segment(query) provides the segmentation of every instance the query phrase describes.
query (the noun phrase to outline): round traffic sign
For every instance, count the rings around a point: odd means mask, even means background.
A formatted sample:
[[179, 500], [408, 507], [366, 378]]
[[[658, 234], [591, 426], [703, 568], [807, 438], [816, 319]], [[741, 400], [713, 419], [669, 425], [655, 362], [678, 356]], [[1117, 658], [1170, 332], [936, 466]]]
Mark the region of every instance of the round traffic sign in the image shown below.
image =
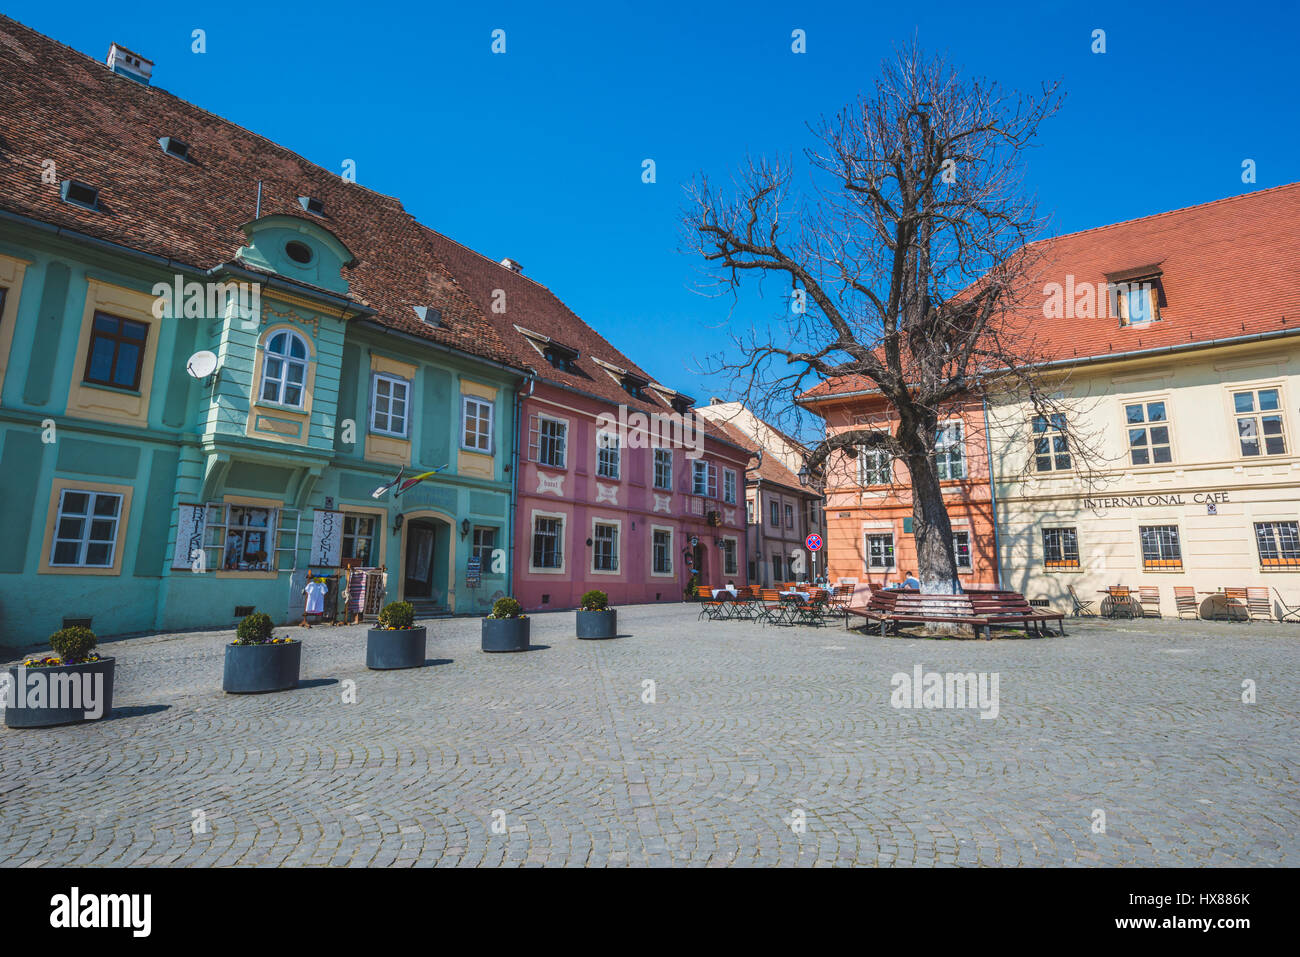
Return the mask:
[[805, 543], [808, 549], [814, 552], [821, 549], [823, 544], [821, 536], [815, 533], [810, 533], [806, 538]]

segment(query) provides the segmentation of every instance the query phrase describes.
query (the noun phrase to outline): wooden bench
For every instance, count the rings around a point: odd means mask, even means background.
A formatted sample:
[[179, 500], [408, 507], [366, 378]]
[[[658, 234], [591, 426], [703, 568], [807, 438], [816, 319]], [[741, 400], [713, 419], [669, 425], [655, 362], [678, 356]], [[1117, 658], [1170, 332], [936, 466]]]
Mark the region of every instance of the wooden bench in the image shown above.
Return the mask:
[[1042, 636], [1047, 622], [1055, 621], [1064, 636], [1063, 613], [1042, 611], [1033, 608], [1021, 594], [1012, 591], [990, 590], [972, 591], [956, 595], [923, 594], [911, 589], [883, 589], [872, 593], [867, 605], [849, 608], [847, 613], [864, 618], [868, 623], [879, 624], [882, 637], [901, 624], [957, 624], [969, 626], [989, 640], [994, 625], [1024, 628], [1027, 634]]

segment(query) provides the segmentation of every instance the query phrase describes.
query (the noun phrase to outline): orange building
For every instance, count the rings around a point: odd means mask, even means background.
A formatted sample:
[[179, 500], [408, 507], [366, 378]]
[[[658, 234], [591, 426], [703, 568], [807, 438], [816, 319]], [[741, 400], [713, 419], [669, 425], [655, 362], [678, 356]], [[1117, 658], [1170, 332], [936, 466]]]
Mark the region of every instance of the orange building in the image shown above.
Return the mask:
[[[909, 475], [903, 462], [891, 460], [886, 452], [861, 450], [855, 459], [843, 452], [833, 452], [826, 463], [826, 551], [830, 580], [852, 579], [858, 582], [899, 582], [908, 571], [917, 571], [917, 545], [912, 533], [913, 505]], [[999, 578], [985, 411], [980, 400], [961, 400], [939, 418], [937, 456], [945, 502], [952, 526], [959, 578], [964, 588], [997, 586]], [[886, 401], [864, 380], [841, 379], [823, 383], [802, 397], [799, 403], [825, 420], [827, 437], [848, 429], [865, 427], [893, 432], [898, 418]]]

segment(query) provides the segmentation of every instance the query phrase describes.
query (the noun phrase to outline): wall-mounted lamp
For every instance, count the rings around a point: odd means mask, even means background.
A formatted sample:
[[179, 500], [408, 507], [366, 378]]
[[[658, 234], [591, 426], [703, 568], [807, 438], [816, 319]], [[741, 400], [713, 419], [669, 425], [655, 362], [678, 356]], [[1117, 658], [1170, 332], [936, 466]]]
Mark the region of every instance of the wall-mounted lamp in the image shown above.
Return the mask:
[[715, 539], [715, 546], [722, 550], [725, 546], [725, 541], [719, 537]]
[[469, 533], [471, 526], [468, 519], [463, 519], [460, 525], [461, 535], [463, 541]]
[[394, 534], [400, 533], [404, 520], [404, 516], [400, 513], [395, 517], [393, 530]]

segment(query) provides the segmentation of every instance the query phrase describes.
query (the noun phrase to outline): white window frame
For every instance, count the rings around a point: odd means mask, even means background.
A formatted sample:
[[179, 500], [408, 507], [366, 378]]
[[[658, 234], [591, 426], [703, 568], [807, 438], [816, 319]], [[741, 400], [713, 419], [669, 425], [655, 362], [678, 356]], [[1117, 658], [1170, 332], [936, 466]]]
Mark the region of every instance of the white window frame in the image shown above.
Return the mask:
[[480, 554], [480, 574], [490, 574], [492, 553], [500, 547], [499, 542], [501, 527], [493, 525], [476, 525], [472, 526], [470, 538], [470, 556], [478, 554], [480, 549], [484, 547], [479, 541], [481, 532], [492, 532], [492, 545], [488, 547], [488, 553], [485, 560]]
[[[652, 470], [652, 484], [656, 490], [672, 491], [673, 465], [673, 449], [666, 449], [656, 448], [653, 453]], [[666, 467], [666, 477], [661, 484], [660, 473], [661, 466]]]
[[[722, 555], [723, 575], [730, 576], [739, 576], [739, 539], [735, 536], [721, 536], [721, 540], [724, 544]], [[727, 565], [729, 560], [731, 564]]]
[[[1252, 525], [1259, 565], [1262, 571], [1273, 571], [1294, 572], [1300, 569], [1300, 556], [1289, 558], [1285, 555], [1287, 551], [1297, 551], [1297, 542], [1300, 538], [1300, 522], [1284, 519], [1254, 521]], [[1271, 541], [1277, 557], [1270, 562], [1263, 554], [1261, 528], [1268, 528], [1268, 537]], [[1289, 526], [1292, 530], [1290, 535], [1283, 536], [1280, 526]]]
[[[568, 517], [567, 513], [539, 510], [532, 510], [530, 514], [528, 550], [528, 572], [538, 574], [563, 575], [567, 573], [567, 543]], [[534, 564], [535, 546], [538, 519], [556, 520], [560, 523], [556, 535], [556, 546], [560, 559], [559, 566], [538, 566]]]
[[[405, 378], [387, 373], [375, 372], [372, 376], [370, 403], [370, 416], [369, 429], [371, 433], [406, 439], [409, 435], [411, 406], [410, 404], [411, 382]], [[388, 410], [385, 414], [387, 427], [381, 427], [377, 424], [379, 391], [381, 381], [389, 385], [389, 394], [387, 398]], [[400, 386], [403, 391], [401, 402], [403, 410], [401, 417], [401, 430], [392, 429], [392, 422], [396, 417], [393, 412], [393, 407], [396, 400], [394, 389]]]
[[[305, 337], [294, 330], [281, 328], [271, 331], [262, 342], [262, 371], [257, 394], [259, 402], [268, 402], [288, 408], [303, 409], [306, 403], [308, 370], [311, 357], [311, 348]], [[301, 380], [297, 383], [288, 382], [289, 368], [301, 367]], [[291, 386], [299, 390], [299, 402], [285, 401], [285, 393]], [[292, 343], [296, 340], [302, 344], [305, 356], [300, 359], [292, 356]], [[271, 349], [272, 344], [283, 334], [286, 350], [282, 353]], [[276, 390], [274, 399], [265, 395], [267, 383], [274, 385]], [[273, 361], [280, 363], [280, 373], [273, 376], [270, 370]]]
[[[650, 576], [656, 578], [673, 578], [675, 574], [674, 551], [674, 543], [675, 537], [674, 530], [671, 526], [657, 525], [651, 524], [650, 529]], [[655, 571], [655, 537], [657, 533], [666, 533], [668, 537], [666, 553], [667, 561], [667, 571]]]
[[[1138, 526], [1138, 558], [1141, 563], [1141, 570], [1145, 573], [1183, 573], [1186, 569], [1186, 563], [1183, 549], [1184, 541], [1179, 522], [1168, 520], [1153, 519], [1148, 522]], [[1154, 566], [1148, 567], [1147, 560], [1143, 547], [1143, 529], [1173, 528], [1178, 557], [1176, 566]], [[1157, 561], [1167, 561], [1171, 559], [1158, 558]]]
[[621, 446], [619, 437], [617, 433], [609, 430], [601, 430], [596, 433], [597, 459], [596, 473], [598, 477], [617, 481], [621, 479]]
[[[356, 540], [370, 539], [370, 547], [369, 551], [370, 563], [362, 567], [377, 567], [383, 563], [377, 560], [381, 543], [382, 523], [385, 519], [384, 514], [379, 512], [345, 511], [343, 515], [342, 531], [340, 533], [341, 544], [340, 551], [340, 558], [355, 559]], [[370, 536], [356, 534], [356, 526], [362, 520], [369, 520], [372, 524]], [[350, 539], [353, 544], [353, 555], [346, 555], [346, 545]], [[350, 534], [347, 530], [349, 520], [353, 523], [354, 531]]]
[[[866, 572], [877, 571], [890, 571], [897, 569], [896, 540], [893, 532], [874, 530], [869, 530], [864, 533], [864, 564]], [[872, 546], [872, 539], [888, 539], [888, 552], [889, 564], [879, 564], [873, 563]], [[882, 548], [882, 559], [885, 552]]]
[[[1286, 456], [1290, 447], [1287, 425], [1287, 402], [1282, 385], [1269, 383], [1243, 388], [1237, 387], [1230, 389], [1229, 401], [1233, 420], [1233, 435], [1237, 443], [1236, 457], [1244, 461], [1254, 461]], [[1279, 452], [1267, 452], [1266, 447], [1266, 437], [1262, 430], [1262, 419], [1267, 418], [1279, 418], [1281, 428], [1280, 437], [1284, 448]], [[1247, 453], [1243, 450], [1239, 423], [1245, 419], [1253, 420], [1255, 429], [1254, 438], [1260, 450], [1253, 454]], [[1260, 392], [1276, 392], [1278, 399], [1278, 408], [1273, 410], [1260, 410], [1258, 398]], [[1238, 412], [1236, 408], [1236, 396], [1250, 394], [1253, 412]]]
[[[1119, 404], [1124, 428], [1124, 444], [1128, 466], [1133, 468], [1168, 467], [1176, 461], [1173, 431], [1171, 402], [1167, 395], [1154, 395], [1126, 399]], [[1153, 421], [1149, 418], [1149, 405], [1158, 403], [1164, 407], [1164, 419]], [[1166, 429], [1168, 439], [1167, 443], [1152, 442], [1151, 432], [1153, 427]], [[1141, 408], [1143, 418], [1141, 422], [1129, 422], [1128, 411], [1131, 406]], [[1139, 430], [1144, 433], [1145, 443], [1136, 447], [1132, 441], [1131, 432]], [[1167, 446], [1169, 455], [1168, 461], [1156, 461], [1156, 449]], [[1148, 460], [1144, 463], [1133, 462], [1134, 450], [1146, 451]]]
[[[117, 555], [116, 546], [125, 497], [120, 493], [70, 487], [61, 489], [53, 530], [48, 567], [73, 568], [112, 569]], [[65, 500], [69, 493], [87, 496], [85, 513], [72, 515], [65, 512]], [[109, 546], [107, 563], [101, 564], [90, 564], [85, 561], [90, 545], [105, 545]], [[59, 544], [77, 544], [77, 560], [73, 562], [58, 562], [54, 560]], [[61, 525], [65, 519], [82, 521], [81, 535], [76, 538], [60, 536]], [[116, 499], [116, 509], [112, 517], [95, 514], [96, 505], [101, 497], [107, 499]], [[107, 539], [91, 536], [94, 523], [112, 521], [112, 537]]]
[[[965, 480], [968, 476], [966, 459], [964, 419], [946, 419], [937, 429], [935, 448], [936, 471], [941, 481]], [[960, 464], [960, 475], [952, 475], [952, 453], [954, 449], [957, 453], [957, 457]], [[945, 438], [950, 435], [955, 428], [956, 438], [950, 441]]]
[[691, 490], [694, 495], [708, 497], [708, 480], [711, 469], [711, 464], [702, 459], [696, 459], [692, 461], [691, 482]]
[[724, 503], [733, 505], [737, 503], [737, 474], [735, 470], [723, 468], [723, 499]]
[[[955, 565], [959, 572], [971, 572], [973, 568], [973, 558], [971, 534], [969, 529], [952, 529], [954, 559]], [[960, 560], [960, 553], [958, 549], [958, 536], [965, 536], [966, 542], [966, 563], [962, 564]]]
[[[460, 449], [467, 451], [490, 455], [494, 453], [495, 407], [493, 401], [477, 395], [462, 393], [462, 410], [460, 436]], [[486, 435], [476, 429], [474, 434], [475, 444], [470, 444], [466, 442], [470, 417], [470, 407], [471, 403], [486, 411]], [[484, 417], [480, 414], [474, 417], [476, 422], [481, 422]], [[481, 440], [486, 446], [477, 443]]]
[[859, 453], [858, 468], [858, 484], [863, 487], [884, 486], [893, 485], [893, 456], [887, 451], [883, 449], [864, 449]]
[[[569, 444], [568, 440], [569, 424], [568, 420], [543, 413], [536, 413], [538, 427], [537, 456], [535, 460], [541, 467], [559, 470], [567, 470], [567, 460]], [[548, 423], [560, 430], [558, 436], [551, 441], [558, 441], [561, 461], [557, 464], [544, 460], [543, 455], [544, 446], [547, 437], [544, 433], [544, 423]]]
[[[1044, 570], [1049, 572], [1062, 571], [1079, 571], [1082, 567], [1078, 530], [1077, 526], [1055, 525], [1042, 528], [1041, 535], [1043, 550], [1043, 564]], [[1049, 564], [1050, 558], [1048, 554], [1048, 532], [1059, 532], [1060, 558], [1053, 564]], [[1067, 558], [1066, 541], [1066, 533], [1072, 533], [1074, 548], [1074, 560], [1071, 564]]]
[[[1030, 452], [1035, 473], [1057, 473], [1074, 471], [1074, 456], [1069, 443], [1068, 425], [1064, 413], [1052, 413], [1047, 416], [1034, 414], [1030, 420], [1031, 448]], [[1058, 460], [1059, 456], [1065, 456], [1068, 464], [1061, 466]], [[1047, 443], [1047, 452], [1039, 451], [1040, 443]], [[1040, 431], [1036, 427], [1041, 420], [1044, 428]], [[1047, 458], [1047, 468], [1042, 467], [1043, 458]], [[1058, 418], [1062, 424], [1056, 425]], [[1057, 445], [1064, 445], [1063, 450]]]
[[[592, 545], [590, 551], [589, 568], [590, 574], [597, 575], [616, 576], [621, 574], [622, 521], [618, 519], [601, 517], [593, 517], [591, 527]], [[597, 530], [601, 528], [613, 529], [612, 556], [613, 568], [601, 569], [596, 567], [596, 559], [600, 538]]]

